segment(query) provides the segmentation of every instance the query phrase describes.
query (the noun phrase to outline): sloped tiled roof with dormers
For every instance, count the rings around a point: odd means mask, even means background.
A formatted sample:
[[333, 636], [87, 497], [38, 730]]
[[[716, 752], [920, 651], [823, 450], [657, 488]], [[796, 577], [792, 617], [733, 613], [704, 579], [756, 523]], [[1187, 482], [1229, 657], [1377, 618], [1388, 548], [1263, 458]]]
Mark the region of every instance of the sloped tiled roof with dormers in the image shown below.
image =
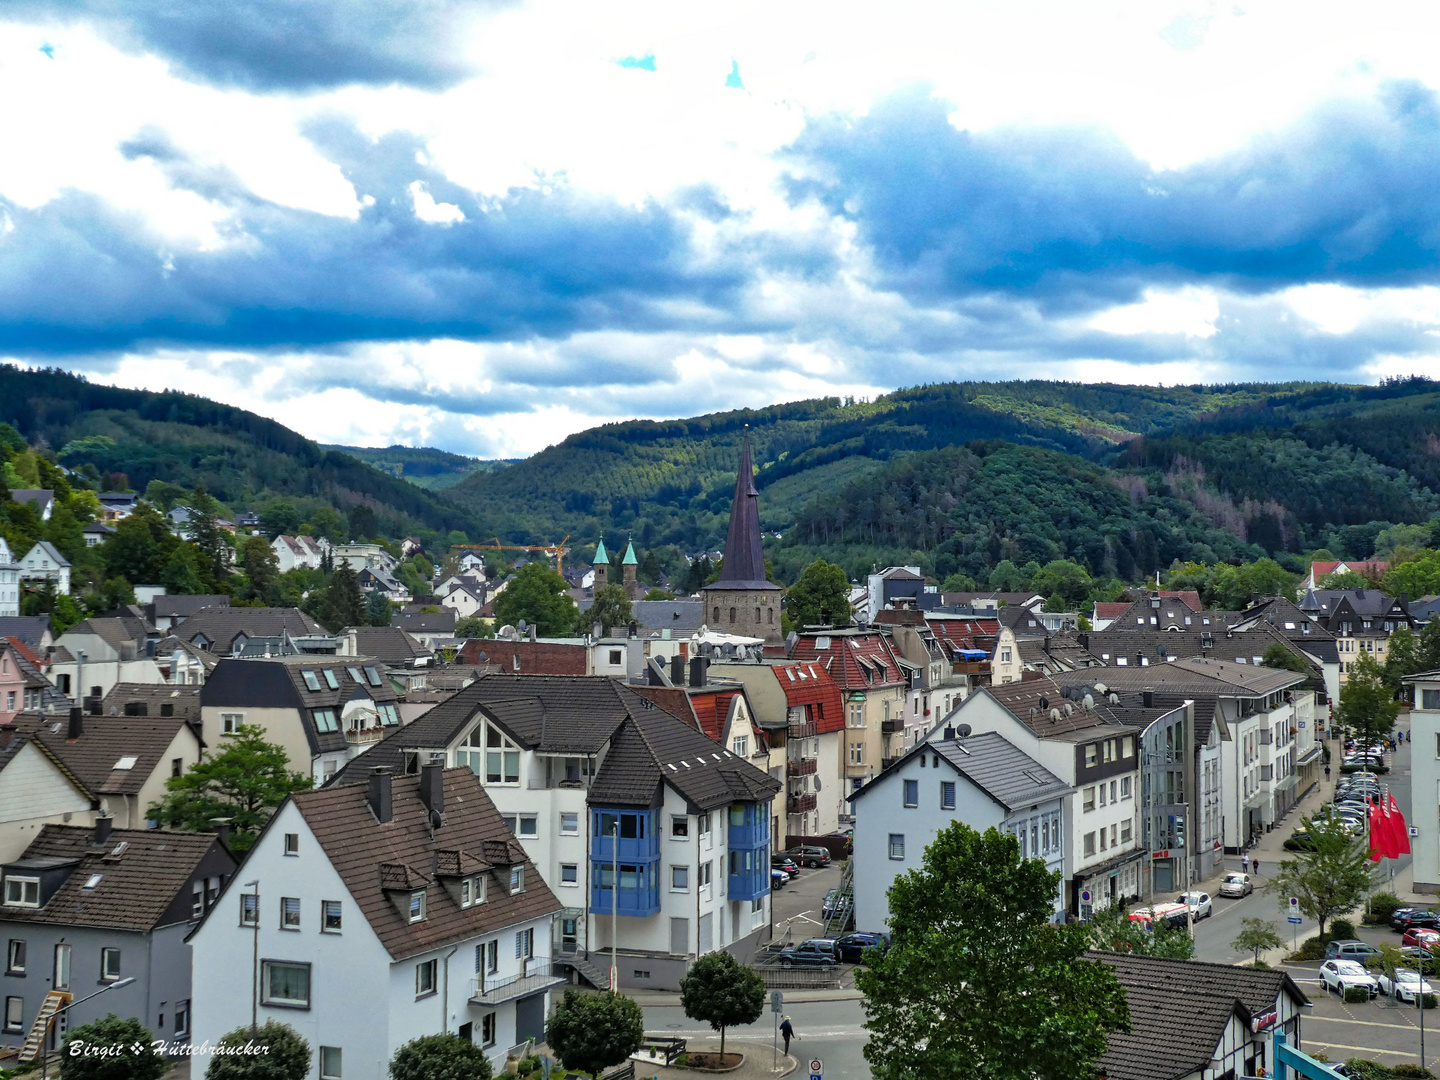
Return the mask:
[[[166, 753], [187, 722], [183, 716], [83, 716], [80, 737], [69, 739], [68, 717], [39, 717], [23, 714], [15, 719], [17, 730], [25, 731], [46, 745], [60, 761], [93, 792], [100, 795], [136, 795], [158, 769], [169, 770]], [[200, 738], [193, 735], [197, 747]]]
[[796, 639], [788, 659], [798, 662], [813, 662], [825, 669], [843, 691], [850, 692], [903, 684], [907, 681], [886, 636], [878, 631], [853, 629], [821, 632], [807, 632]]

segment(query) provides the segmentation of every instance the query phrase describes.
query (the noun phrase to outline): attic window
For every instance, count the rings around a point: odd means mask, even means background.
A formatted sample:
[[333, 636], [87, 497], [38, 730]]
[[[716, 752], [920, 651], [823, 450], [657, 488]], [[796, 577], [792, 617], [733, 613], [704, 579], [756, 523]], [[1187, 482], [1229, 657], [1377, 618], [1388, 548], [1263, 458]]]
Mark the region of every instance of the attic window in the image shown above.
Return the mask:
[[364, 669], [368, 681], [371, 686], [377, 687], [381, 685], [381, 680], [376, 668], [373, 666], [366, 666]]
[[359, 668], [357, 667], [350, 667], [346, 669], [353, 682], [357, 684], [363, 685], [365, 681]]
[[109, 854], [108, 858], [118, 858], [123, 855], [128, 848], [128, 842], [122, 841], [117, 843]]
[[138, 761], [138, 756], [134, 755], [126, 755], [119, 758], [112, 768], [112, 771], [128, 771], [134, 768]]
[[425, 894], [423, 890], [418, 890], [411, 893], [409, 900], [408, 913], [409, 922], [413, 923], [424, 920], [425, 915]]
[[315, 671], [306, 669], [301, 672], [305, 684], [308, 689], [312, 691], [319, 691], [321, 687]]
[[339, 684], [333, 669], [324, 669], [323, 673], [326, 684], [331, 690], [339, 690]]
[[82, 889], [86, 891], [94, 890], [99, 884], [103, 878], [102, 874], [97, 873], [89, 876]]

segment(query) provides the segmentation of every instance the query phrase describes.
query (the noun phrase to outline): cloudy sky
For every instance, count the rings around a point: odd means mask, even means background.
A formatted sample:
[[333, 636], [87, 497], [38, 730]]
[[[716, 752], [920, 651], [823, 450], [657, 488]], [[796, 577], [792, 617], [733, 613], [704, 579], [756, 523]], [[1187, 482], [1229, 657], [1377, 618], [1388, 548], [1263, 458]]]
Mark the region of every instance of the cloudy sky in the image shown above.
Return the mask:
[[1393, 373], [1440, 373], [1440, 5], [1415, 3], [1025, 3], [643, 2], [572, 0], [8, 0], [0, 21], [0, 357], [132, 386], [185, 389], [256, 410], [326, 442], [433, 445], [483, 456], [525, 454], [606, 419], [673, 416], [829, 394], [868, 394], [934, 380], [1033, 377], [1163, 383], [1303, 378], [1372, 381]]

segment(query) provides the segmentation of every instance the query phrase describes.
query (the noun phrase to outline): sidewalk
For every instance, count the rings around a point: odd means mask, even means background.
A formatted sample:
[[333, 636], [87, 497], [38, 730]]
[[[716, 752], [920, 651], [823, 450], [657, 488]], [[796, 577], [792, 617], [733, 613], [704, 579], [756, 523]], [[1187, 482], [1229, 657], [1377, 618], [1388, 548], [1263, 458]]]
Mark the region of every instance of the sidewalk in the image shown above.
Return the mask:
[[[783, 990], [784, 1000], [787, 1005], [794, 1004], [857, 1000], [862, 999], [864, 995], [855, 987], [844, 987], [835, 989], [805, 989]], [[679, 1007], [681, 1003], [681, 995], [677, 992], [647, 991], [632, 991], [625, 994], [643, 1007]]]
[[[796, 1071], [799, 1065], [795, 1056], [778, 1053], [778, 1068], [775, 1063], [775, 1054], [770, 1046], [732, 1038], [726, 1042], [726, 1053], [744, 1053], [744, 1059], [740, 1066], [722, 1074], [728, 1080], [778, 1080]], [[637, 1080], [694, 1080], [699, 1074], [694, 1070], [663, 1066], [633, 1058]], [[687, 1052], [719, 1052], [720, 1040], [688, 1040]]]

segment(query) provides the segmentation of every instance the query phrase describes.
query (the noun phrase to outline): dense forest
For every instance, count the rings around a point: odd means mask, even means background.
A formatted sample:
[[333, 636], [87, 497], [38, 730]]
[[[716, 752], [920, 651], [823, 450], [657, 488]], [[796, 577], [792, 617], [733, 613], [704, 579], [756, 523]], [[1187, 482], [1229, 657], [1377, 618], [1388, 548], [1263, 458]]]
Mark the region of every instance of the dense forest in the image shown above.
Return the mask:
[[474, 473], [498, 470], [519, 460], [488, 460], [468, 457], [433, 448], [416, 448], [394, 445], [383, 448], [368, 448], [324, 444], [323, 449], [345, 453], [393, 477], [407, 481], [426, 490], [437, 491], [453, 487]]
[[201, 487], [232, 510], [262, 510], [269, 501], [287, 497], [305, 507], [327, 505], [346, 514], [362, 504], [374, 512], [382, 531], [390, 535], [422, 530], [434, 534], [473, 530], [476, 522], [468, 511], [374, 468], [345, 453], [328, 450], [276, 422], [247, 411], [184, 393], [140, 391], [100, 385], [61, 370], [28, 370], [0, 364], [0, 423], [10, 423], [27, 441], [53, 453], [60, 464], [75, 469], [89, 468], [114, 488], [144, 491], [153, 480], [188, 490]]

